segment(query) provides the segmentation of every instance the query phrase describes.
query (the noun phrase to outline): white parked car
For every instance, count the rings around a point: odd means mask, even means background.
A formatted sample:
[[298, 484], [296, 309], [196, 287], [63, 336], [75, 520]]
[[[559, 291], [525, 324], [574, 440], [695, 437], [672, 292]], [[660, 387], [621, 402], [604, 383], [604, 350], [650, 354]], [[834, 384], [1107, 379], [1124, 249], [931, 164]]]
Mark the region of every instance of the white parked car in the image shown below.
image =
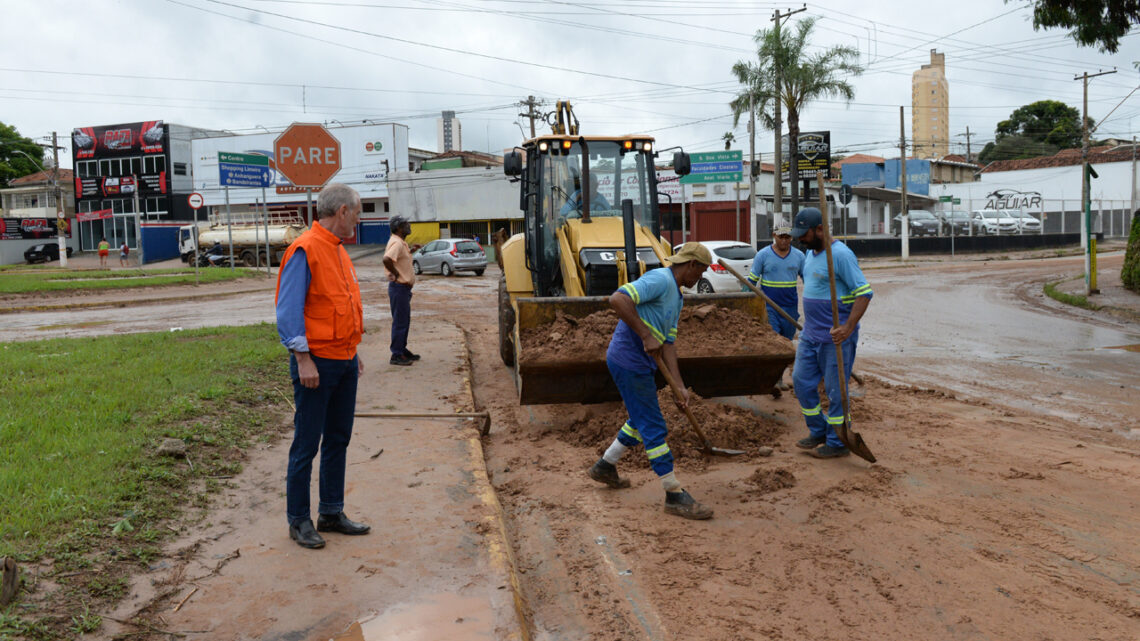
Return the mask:
[[1020, 228], [1018, 219], [1013, 217], [1010, 210], [974, 210], [973, 215], [977, 232], [981, 235], [1016, 234]]
[[1042, 228], [1041, 223], [1037, 218], [1022, 210], [1007, 210], [1007, 213], [1018, 222], [1018, 231], [1021, 233], [1040, 233]]
[[[742, 290], [742, 285], [736, 278], [715, 261], [723, 259], [743, 276], [747, 277], [757, 251], [749, 244], [737, 241], [698, 241], [710, 251], [715, 263], [705, 271], [704, 275], [694, 288], [682, 288], [685, 293], [723, 293], [738, 292]], [[674, 246], [674, 252], [678, 251], [682, 245]]]

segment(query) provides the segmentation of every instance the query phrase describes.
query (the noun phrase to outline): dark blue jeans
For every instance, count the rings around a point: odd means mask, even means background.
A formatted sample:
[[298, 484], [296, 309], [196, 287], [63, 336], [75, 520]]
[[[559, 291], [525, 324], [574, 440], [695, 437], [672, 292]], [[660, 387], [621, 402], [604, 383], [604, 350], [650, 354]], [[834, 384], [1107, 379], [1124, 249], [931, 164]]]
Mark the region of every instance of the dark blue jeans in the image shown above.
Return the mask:
[[300, 382], [296, 357], [290, 356], [290, 368], [296, 408], [294, 421], [295, 429], [287, 470], [287, 517], [291, 525], [310, 519], [310, 486], [312, 462], [319, 448], [321, 456], [319, 476], [319, 514], [336, 515], [344, 509], [344, 490], [347, 447], [351, 438], [358, 380], [358, 359], [334, 360], [311, 356], [319, 373], [319, 386], [314, 389], [304, 387]]
[[393, 356], [404, 356], [407, 352], [407, 341], [410, 325], [410, 303], [412, 296], [412, 287], [394, 282], [389, 282], [388, 291], [392, 320], [390, 349]]

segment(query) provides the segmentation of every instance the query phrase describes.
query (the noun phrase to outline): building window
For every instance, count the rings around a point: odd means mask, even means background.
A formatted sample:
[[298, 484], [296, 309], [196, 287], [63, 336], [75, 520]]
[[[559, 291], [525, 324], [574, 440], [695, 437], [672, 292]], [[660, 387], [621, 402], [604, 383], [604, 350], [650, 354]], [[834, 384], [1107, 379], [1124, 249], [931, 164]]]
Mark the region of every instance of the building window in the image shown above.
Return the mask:
[[386, 200], [384, 203], [383, 211], [386, 213], [390, 212], [389, 211], [389, 204]]
[[362, 213], [375, 213], [375, 202], [366, 202], [362, 204]]
[[99, 161], [99, 169], [98, 176], [111, 176], [111, 171], [110, 160], [104, 159]]
[[183, 176], [187, 175], [187, 164], [183, 163], [175, 162], [173, 165], [173, 173], [176, 175]]
[[84, 161], [78, 161], [76, 164], [76, 169], [78, 176], [82, 178], [95, 177], [98, 175], [98, 161], [94, 160], [88, 160]]
[[152, 155], [142, 157], [143, 165], [143, 173], [147, 175], [154, 175], [166, 171], [166, 157], [163, 155]]

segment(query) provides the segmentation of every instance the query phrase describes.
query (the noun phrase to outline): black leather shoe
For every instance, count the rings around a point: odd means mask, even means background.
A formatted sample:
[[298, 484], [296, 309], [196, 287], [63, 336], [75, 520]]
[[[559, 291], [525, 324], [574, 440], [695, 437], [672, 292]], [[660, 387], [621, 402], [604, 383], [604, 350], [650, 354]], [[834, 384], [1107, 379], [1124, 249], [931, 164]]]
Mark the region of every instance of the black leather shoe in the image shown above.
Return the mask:
[[317, 532], [314, 528], [313, 523], [310, 519], [307, 519], [295, 525], [290, 525], [289, 530], [290, 538], [295, 541], [301, 546], [306, 548], [315, 549], [323, 548], [325, 544], [324, 540]]
[[405, 356], [399, 356], [393, 355], [390, 359], [390, 365], [410, 366], [415, 361]]
[[324, 532], [329, 531], [336, 532], [347, 535], [360, 535], [368, 533], [371, 529], [369, 525], [352, 521], [342, 511], [336, 515], [329, 515], [321, 514], [318, 519], [317, 524], [317, 530]]
[[405, 350], [403, 355], [404, 357], [413, 361], [419, 361], [421, 357], [417, 354], [415, 354], [409, 351]]

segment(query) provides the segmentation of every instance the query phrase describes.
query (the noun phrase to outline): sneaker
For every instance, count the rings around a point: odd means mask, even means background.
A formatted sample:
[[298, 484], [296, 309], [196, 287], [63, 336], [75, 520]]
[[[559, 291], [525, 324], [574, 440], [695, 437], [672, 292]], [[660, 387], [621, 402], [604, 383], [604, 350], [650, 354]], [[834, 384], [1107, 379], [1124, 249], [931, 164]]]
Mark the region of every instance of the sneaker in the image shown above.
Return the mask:
[[796, 442], [796, 446], [802, 449], [813, 450], [817, 447], [824, 444], [826, 441], [826, 437], [815, 437], [810, 436]]
[[698, 520], [710, 519], [713, 515], [713, 510], [699, 503], [687, 492], [687, 491], [683, 490], [680, 492], [666, 492], [666, 497], [664, 507], [664, 511], [669, 514], [680, 516], [687, 519]]
[[408, 359], [412, 361], [419, 361], [421, 358], [421, 356], [412, 352], [405, 350], [403, 356]]
[[609, 463], [603, 459], [599, 459], [588, 471], [590, 478], [596, 481], [604, 484], [614, 489], [618, 489], [629, 488], [631, 484], [628, 478], [623, 478], [619, 476], [615, 465]]
[[395, 365], [406, 366], [410, 366], [414, 362], [413, 359], [407, 357], [402, 355], [398, 356], [394, 354], [390, 359], [390, 364]]
[[811, 451], [810, 453], [813, 457], [823, 459], [845, 457], [850, 455], [850, 450], [843, 446], [836, 448], [825, 444]]

